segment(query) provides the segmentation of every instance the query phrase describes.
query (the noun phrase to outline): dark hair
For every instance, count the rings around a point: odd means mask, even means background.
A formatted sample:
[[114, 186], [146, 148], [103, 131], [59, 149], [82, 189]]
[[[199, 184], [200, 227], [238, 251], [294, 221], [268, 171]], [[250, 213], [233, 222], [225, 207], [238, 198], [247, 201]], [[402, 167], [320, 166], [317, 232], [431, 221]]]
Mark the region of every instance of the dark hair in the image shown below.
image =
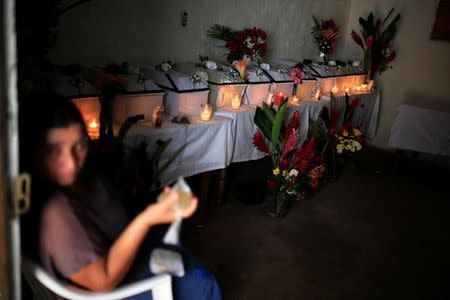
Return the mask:
[[47, 132], [52, 128], [67, 127], [73, 124], [78, 124], [82, 127], [83, 133], [87, 135], [86, 127], [80, 112], [74, 104], [69, 100], [55, 94], [44, 93], [46, 94], [35, 94], [23, 100], [19, 116], [20, 122], [20, 131], [25, 143], [32, 143], [31, 145], [42, 142]]
[[22, 218], [23, 234], [24, 239], [23, 246], [24, 251], [29, 255], [33, 255], [36, 249], [38, 235], [31, 238], [25, 234], [26, 230], [28, 235], [31, 231], [36, 229], [36, 226], [39, 222], [41, 210], [47, 197], [59, 189], [45, 178], [39, 174], [38, 165], [34, 160], [38, 159], [48, 131], [55, 128], [67, 127], [74, 124], [80, 124], [83, 133], [88, 137], [85, 124], [81, 114], [73, 103], [69, 100], [55, 94], [46, 93], [32, 94], [26, 98], [21, 100], [19, 114], [20, 167], [22, 172], [29, 172], [32, 176], [32, 198], [31, 211]]

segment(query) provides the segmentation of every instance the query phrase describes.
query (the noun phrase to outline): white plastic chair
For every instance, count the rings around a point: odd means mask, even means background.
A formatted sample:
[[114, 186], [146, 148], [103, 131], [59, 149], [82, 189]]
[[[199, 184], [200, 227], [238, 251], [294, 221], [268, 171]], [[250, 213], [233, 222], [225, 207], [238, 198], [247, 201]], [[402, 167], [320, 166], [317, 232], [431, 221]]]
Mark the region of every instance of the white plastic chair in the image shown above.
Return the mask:
[[59, 281], [30, 259], [26, 257], [22, 257], [22, 271], [34, 294], [34, 299], [40, 299], [44, 300], [55, 299], [55, 295], [71, 300], [117, 300], [140, 294], [147, 291], [151, 291], [154, 300], [173, 300], [171, 285], [171, 276], [167, 274], [160, 274], [153, 277], [119, 287], [109, 292], [95, 292], [82, 289], [69, 284], [63, 283]]

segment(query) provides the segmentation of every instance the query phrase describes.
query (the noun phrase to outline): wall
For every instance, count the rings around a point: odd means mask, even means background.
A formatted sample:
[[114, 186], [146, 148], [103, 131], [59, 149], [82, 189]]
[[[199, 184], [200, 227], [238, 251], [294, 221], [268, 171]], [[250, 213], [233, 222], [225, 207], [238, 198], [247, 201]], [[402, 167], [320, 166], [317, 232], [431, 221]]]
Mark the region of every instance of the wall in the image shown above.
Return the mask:
[[378, 132], [372, 143], [378, 147], [387, 148], [390, 129], [395, 119], [399, 105], [406, 103], [414, 103], [427, 107], [442, 110], [450, 111], [449, 81], [450, 77], [450, 42], [432, 41], [430, 37], [435, 16], [436, 8], [439, 0], [424, 1], [420, 0], [385, 0], [381, 1], [369, 0], [353, 0], [351, 7], [348, 25], [342, 51], [344, 58], [362, 57], [362, 50], [349, 38], [352, 28], [359, 32], [358, 20], [360, 16], [366, 17], [372, 10], [375, 15], [384, 17], [393, 6], [401, 15], [394, 44], [397, 51], [397, 57], [392, 64], [392, 69], [388, 70], [378, 77], [376, 82], [381, 93], [381, 108]]
[[[168, 59], [175, 61], [197, 60], [198, 54], [204, 54], [224, 60], [218, 41], [212, 41], [206, 38], [206, 30], [215, 23], [227, 25], [237, 29], [253, 26], [264, 28], [269, 35], [269, 57], [302, 59], [318, 53], [311, 42], [310, 29], [312, 25], [312, 15], [323, 18], [335, 18], [340, 25], [346, 27], [347, 17], [351, 0], [227, 0], [167, 0], [163, 1], [149, 0], [93, 0], [72, 10], [62, 16], [59, 25], [59, 37], [50, 55], [56, 63], [66, 63], [103, 64], [109, 59], [137, 64], [156, 64]], [[188, 26], [184, 28], [179, 25], [179, 14], [183, 8], [189, 13]]]

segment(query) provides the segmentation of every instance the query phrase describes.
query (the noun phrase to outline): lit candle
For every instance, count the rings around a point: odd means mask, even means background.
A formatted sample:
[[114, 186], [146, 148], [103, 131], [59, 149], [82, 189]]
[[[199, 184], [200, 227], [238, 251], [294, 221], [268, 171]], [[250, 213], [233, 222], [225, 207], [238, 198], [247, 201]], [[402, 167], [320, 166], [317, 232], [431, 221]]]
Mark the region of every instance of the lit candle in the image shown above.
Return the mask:
[[153, 123], [154, 127], [158, 127], [157, 128], [161, 127], [162, 123], [162, 108], [158, 105], [153, 109], [152, 118]]
[[205, 104], [200, 114], [200, 117], [202, 121], [209, 121], [211, 117], [212, 111], [211, 105], [207, 104]]
[[339, 91], [339, 89], [336, 84], [335, 84], [331, 90], [331, 91], [335, 96]]
[[348, 87], [346, 87], [345, 90], [346, 93], [349, 93], [350, 92], [350, 88]]
[[91, 139], [95, 139], [99, 138], [99, 127], [98, 123], [97, 123], [95, 118], [91, 120], [88, 125], [88, 134]]
[[367, 84], [362, 84], [361, 87], [362, 92], [363, 91], [367, 91]]
[[284, 94], [281, 92], [276, 96], [275, 103], [277, 106], [281, 105], [284, 99]]
[[266, 103], [270, 106], [272, 105], [274, 97], [274, 93], [269, 93], [267, 98]]
[[361, 86], [359, 85], [356, 86], [356, 91], [359, 92], [361, 91]]
[[301, 103], [299, 103], [300, 101], [299, 96], [298, 98], [295, 94], [290, 100], [290, 103], [293, 105], [297, 106]]
[[241, 99], [236, 95], [235, 96], [231, 101], [231, 104], [232, 108], [236, 110], [240, 108], [241, 103]]

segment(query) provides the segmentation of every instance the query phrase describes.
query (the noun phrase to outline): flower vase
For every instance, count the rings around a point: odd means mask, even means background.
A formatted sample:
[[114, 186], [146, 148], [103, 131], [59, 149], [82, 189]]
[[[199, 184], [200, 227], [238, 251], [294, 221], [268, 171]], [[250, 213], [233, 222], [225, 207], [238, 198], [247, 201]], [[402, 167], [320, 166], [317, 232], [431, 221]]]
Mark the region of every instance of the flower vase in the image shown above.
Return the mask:
[[276, 196], [275, 202], [275, 206], [274, 215], [277, 217], [283, 217], [286, 215], [289, 202], [289, 198], [286, 192], [279, 191]]

